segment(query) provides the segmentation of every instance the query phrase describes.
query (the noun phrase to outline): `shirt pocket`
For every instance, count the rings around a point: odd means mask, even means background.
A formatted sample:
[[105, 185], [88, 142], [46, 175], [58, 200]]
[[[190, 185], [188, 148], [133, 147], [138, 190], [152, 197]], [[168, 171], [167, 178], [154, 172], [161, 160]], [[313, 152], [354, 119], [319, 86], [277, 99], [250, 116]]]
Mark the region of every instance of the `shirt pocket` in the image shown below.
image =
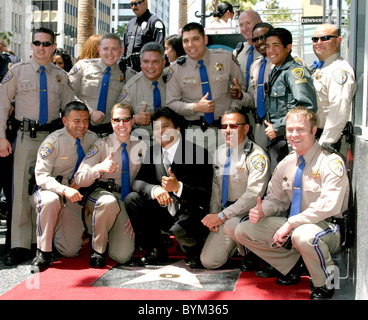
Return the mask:
[[213, 83], [215, 83], [215, 89], [214, 91], [211, 87], [211, 93], [213, 98], [216, 97], [220, 97], [223, 95], [227, 95], [229, 91], [230, 82], [229, 81], [229, 75], [227, 74], [217, 74], [212, 77]]
[[198, 88], [200, 88], [200, 92], [202, 92], [201, 82], [199, 78], [190, 78], [188, 79], [184, 79], [182, 82], [183, 93], [186, 95], [191, 96], [192, 96], [193, 92], [198, 92]]
[[37, 82], [33, 82], [29, 80], [22, 80], [24, 81], [20, 81], [18, 86], [18, 90], [20, 93], [24, 92], [22, 93], [33, 91], [38, 91]]
[[95, 97], [98, 96], [99, 92], [98, 88], [99, 84], [99, 81], [96, 79], [84, 79], [82, 80], [81, 91], [82, 95], [91, 97]]

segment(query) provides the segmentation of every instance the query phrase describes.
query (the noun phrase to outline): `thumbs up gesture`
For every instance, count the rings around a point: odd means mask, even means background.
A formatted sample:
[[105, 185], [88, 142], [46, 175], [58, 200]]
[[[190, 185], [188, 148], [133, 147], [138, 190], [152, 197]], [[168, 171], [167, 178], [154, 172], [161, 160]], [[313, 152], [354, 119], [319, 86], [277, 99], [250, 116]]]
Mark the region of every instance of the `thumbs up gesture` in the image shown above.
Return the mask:
[[174, 173], [172, 172], [171, 167], [168, 170], [169, 176], [164, 176], [163, 175], [161, 184], [162, 188], [168, 192], [178, 192], [180, 188], [180, 183], [177, 179]]
[[209, 95], [208, 91], [201, 99], [199, 102], [194, 104], [194, 112], [212, 113], [215, 109], [215, 105], [213, 101], [214, 100], [208, 100]]
[[274, 131], [272, 123], [271, 123], [266, 120], [264, 122], [267, 127], [265, 128], [265, 132], [269, 139], [272, 140], [276, 138], [276, 132]]
[[256, 224], [264, 215], [262, 209], [262, 203], [261, 205], [262, 200], [260, 196], [258, 196], [257, 201], [257, 205], [251, 209], [250, 208], [249, 215], [249, 221], [252, 223]]
[[102, 162], [97, 165], [98, 166], [97, 168], [100, 173], [100, 174], [107, 173], [112, 173], [116, 171], [117, 167], [117, 166], [116, 162], [112, 160], [113, 158], [113, 154], [114, 153], [110, 152], [109, 156]]
[[233, 78], [233, 84], [230, 89], [230, 94], [233, 100], [242, 98], [242, 90], [240, 85], [237, 79], [235, 78]]
[[135, 116], [134, 119], [134, 123], [138, 125], [143, 125], [145, 126], [150, 124], [151, 120], [151, 113], [149, 112], [147, 112], [147, 104], [145, 103], [143, 107], [140, 110]]

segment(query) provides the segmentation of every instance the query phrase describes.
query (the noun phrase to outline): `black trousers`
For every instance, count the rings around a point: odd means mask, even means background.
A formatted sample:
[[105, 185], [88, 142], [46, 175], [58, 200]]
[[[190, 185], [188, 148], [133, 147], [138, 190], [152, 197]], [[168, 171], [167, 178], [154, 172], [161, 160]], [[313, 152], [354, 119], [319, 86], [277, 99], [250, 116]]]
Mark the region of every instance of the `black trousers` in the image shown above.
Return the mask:
[[195, 211], [181, 210], [173, 217], [168, 211], [167, 207], [161, 207], [156, 200], [151, 200], [143, 198], [137, 192], [132, 192], [124, 199], [125, 206], [134, 230], [136, 234], [137, 244], [141, 246], [145, 249], [162, 248], [165, 246], [162, 240], [161, 234], [161, 230], [168, 232], [173, 234], [184, 250], [191, 255], [199, 255], [205, 240], [208, 234], [208, 229], [204, 227], [201, 220], [209, 211], [199, 209]]

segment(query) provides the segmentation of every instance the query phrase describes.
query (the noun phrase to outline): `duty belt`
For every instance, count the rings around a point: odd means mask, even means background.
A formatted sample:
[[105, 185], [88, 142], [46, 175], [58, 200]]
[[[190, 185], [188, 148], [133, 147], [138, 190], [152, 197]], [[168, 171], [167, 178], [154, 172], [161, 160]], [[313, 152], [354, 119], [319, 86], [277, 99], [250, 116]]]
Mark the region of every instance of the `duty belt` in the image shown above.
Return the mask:
[[221, 122], [221, 116], [219, 119], [215, 120], [210, 124], [208, 124], [205, 120], [204, 116], [201, 116], [199, 120], [195, 120], [191, 121], [187, 120], [188, 124], [188, 126], [200, 126], [202, 131], [205, 132], [209, 127], [218, 128], [216, 129], [220, 128]]
[[33, 130], [40, 131], [51, 131], [55, 129], [55, 125], [52, 123], [41, 125], [39, 121], [38, 120], [36, 121], [24, 118], [23, 121], [16, 120], [16, 121], [19, 125], [21, 131], [26, 132]]
[[109, 179], [109, 181], [98, 181], [97, 183], [97, 187], [100, 188], [107, 190], [105, 191], [121, 193], [121, 186], [118, 185], [114, 183], [114, 179]]

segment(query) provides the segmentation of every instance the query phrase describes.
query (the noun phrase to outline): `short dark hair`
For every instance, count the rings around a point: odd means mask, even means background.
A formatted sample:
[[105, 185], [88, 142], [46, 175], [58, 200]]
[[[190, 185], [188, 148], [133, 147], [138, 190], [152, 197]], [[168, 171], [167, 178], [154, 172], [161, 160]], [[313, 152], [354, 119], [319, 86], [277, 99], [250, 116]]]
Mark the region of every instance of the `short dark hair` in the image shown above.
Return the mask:
[[122, 41], [118, 34], [112, 33], [108, 33], [104, 35], [103, 36], [100, 40], [100, 45], [102, 45], [103, 40], [108, 39], [117, 40], [119, 43], [121, 48], [122, 44]]
[[288, 46], [286, 45], [292, 44], [292, 35], [290, 31], [286, 29], [282, 28], [272, 28], [274, 29], [270, 29], [265, 35], [265, 39], [266, 38], [274, 36], [279, 37], [280, 40], [285, 48]]
[[188, 32], [194, 30], [198, 30], [198, 31], [203, 37], [205, 36], [205, 32], [203, 26], [200, 24], [196, 22], [191, 22], [187, 24], [182, 28], [182, 34], [184, 34], [184, 32]]
[[70, 112], [74, 110], [77, 111], [85, 111], [89, 112], [89, 110], [87, 106], [83, 102], [79, 101], [76, 100], [76, 101], [69, 102], [65, 107], [64, 111], [63, 113], [64, 117], [68, 116]]
[[252, 32], [255, 32], [253, 31], [259, 28], [268, 28], [266, 29], [270, 30], [274, 28], [271, 24], [264, 22], [260, 22], [262, 23], [257, 23], [253, 28]]
[[159, 109], [153, 113], [152, 117], [152, 121], [155, 121], [161, 117], [164, 117], [172, 121], [174, 125], [175, 128], [179, 128], [182, 130], [184, 126], [184, 121], [183, 117], [171, 109], [167, 107], [161, 107], [163, 108]]
[[42, 28], [34, 29], [33, 32], [32, 37], [32, 41], [33, 41], [36, 34], [39, 33], [45, 33], [50, 35], [51, 37], [51, 41], [53, 45], [55, 42], [55, 34], [53, 30], [46, 28], [40, 27]]

